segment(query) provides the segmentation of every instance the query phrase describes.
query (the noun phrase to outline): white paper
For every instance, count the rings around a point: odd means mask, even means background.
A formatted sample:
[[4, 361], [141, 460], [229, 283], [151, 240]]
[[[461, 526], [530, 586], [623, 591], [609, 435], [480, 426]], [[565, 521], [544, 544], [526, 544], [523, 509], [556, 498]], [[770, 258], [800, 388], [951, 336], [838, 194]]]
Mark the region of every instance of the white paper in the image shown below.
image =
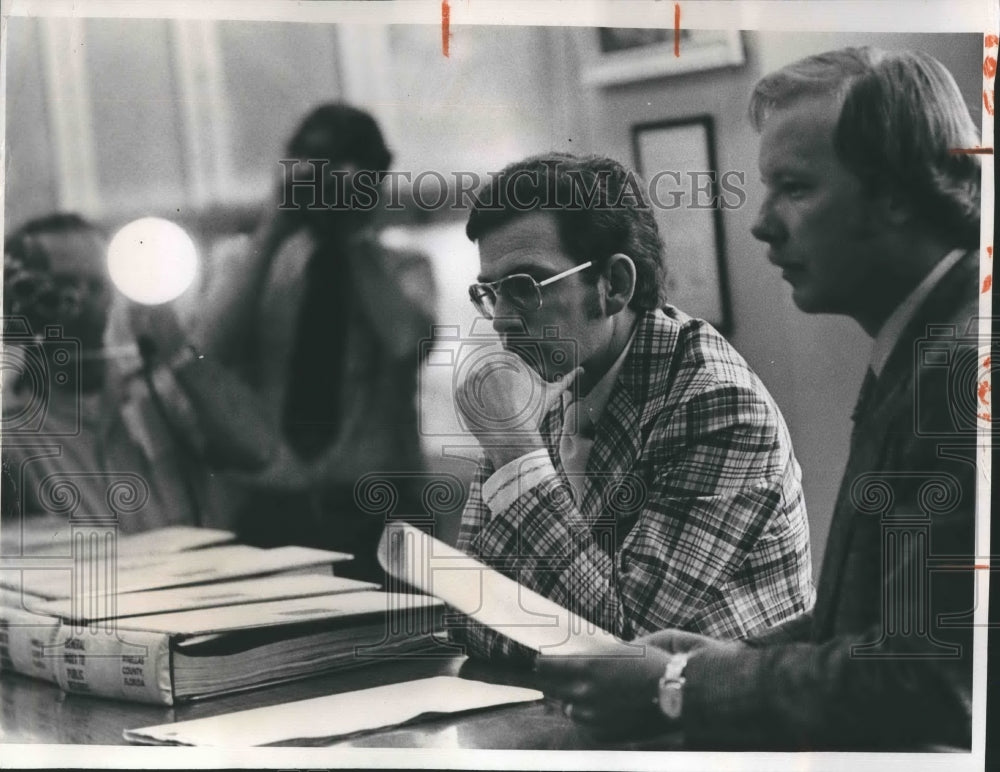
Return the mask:
[[261, 746], [285, 741], [340, 737], [358, 732], [397, 725], [427, 713], [452, 713], [543, 699], [542, 693], [532, 689], [492, 684], [448, 676], [439, 676], [273, 706], [248, 710], [207, 718], [124, 731], [124, 738], [133, 743], [225, 747]]
[[39, 604], [35, 611], [72, 620], [95, 621], [105, 617], [109, 613], [117, 618], [130, 617], [190, 609], [227, 606], [288, 598], [379, 589], [377, 584], [317, 573], [313, 574], [276, 575], [229, 582], [206, 584], [122, 594], [117, 597], [113, 606], [98, 604], [105, 613], [90, 613], [89, 605], [81, 604], [75, 609], [71, 599], [62, 599]]
[[[295, 546], [262, 549], [244, 545], [231, 545], [138, 559], [138, 563], [127, 560], [117, 561], [117, 573], [114, 577], [117, 592], [122, 593], [189, 585], [253, 576], [286, 572], [316, 566], [328, 566], [352, 557], [345, 553]], [[72, 590], [72, 574], [74, 563], [67, 563], [65, 567], [24, 569], [20, 585], [27, 592], [46, 598], [69, 598]], [[89, 571], [87, 576], [103, 577], [102, 571]], [[89, 560], [82, 563], [98, 565], [101, 560]], [[10, 581], [8, 575], [2, 581]]]
[[601, 645], [624, 645], [619, 639], [588, 621], [456, 549], [405, 523], [395, 523], [386, 527], [379, 545], [378, 558], [387, 572], [426, 593], [436, 597], [480, 623], [535, 651], [546, 654], [571, 655], [590, 654]]
[[[140, 533], [117, 536], [116, 551], [119, 559], [125, 556], [147, 556], [192, 550], [234, 541], [236, 536], [230, 531], [181, 525], [175, 525]], [[24, 554], [49, 554], [69, 551], [72, 529], [71, 524], [64, 515], [27, 521], [20, 539], [20, 545]]]

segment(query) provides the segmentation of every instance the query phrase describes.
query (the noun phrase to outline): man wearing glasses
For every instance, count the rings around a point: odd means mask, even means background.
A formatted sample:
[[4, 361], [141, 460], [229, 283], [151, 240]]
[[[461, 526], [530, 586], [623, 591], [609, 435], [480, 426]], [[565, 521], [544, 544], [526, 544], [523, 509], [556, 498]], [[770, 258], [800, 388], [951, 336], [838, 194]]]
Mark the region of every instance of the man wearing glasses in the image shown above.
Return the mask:
[[[813, 601], [808, 531], [799, 470], [783, 418], [767, 391], [739, 354], [708, 324], [662, 303], [662, 244], [649, 205], [631, 173], [612, 159], [551, 154], [509, 165], [478, 193], [465, 231], [479, 246], [481, 272], [469, 295], [482, 315], [492, 319], [504, 351], [481, 365], [460, 388], [457, 401], [466, 423], [482, 445], [483, 457], [463, 515], [458, 544], [462, 549], [625, 640], [670, 626], [728, 638], [742, 638], [808, 611]], [[470, 622], [452, 634], [479, 657], [526, 657], [527, 651], [486, 627]]]

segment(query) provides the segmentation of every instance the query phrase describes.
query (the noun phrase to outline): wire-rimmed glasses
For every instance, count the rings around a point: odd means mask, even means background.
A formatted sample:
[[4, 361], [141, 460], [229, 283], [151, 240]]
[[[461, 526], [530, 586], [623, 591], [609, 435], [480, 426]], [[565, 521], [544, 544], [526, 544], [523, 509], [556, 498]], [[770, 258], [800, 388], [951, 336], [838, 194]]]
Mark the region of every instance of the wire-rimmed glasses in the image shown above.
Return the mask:
[[588, 261], [549, 278], [539, 281], [527, 274], [520, 273], [510, 275], [493, 282], [476, 283], [469, 286], [470, 299], [480, 313], [488, 319], [493, 319], [498, 297], [501, 296], [520, 311], [534, 311], [542, 306], [542, 288], [552, 284], [562, 279], [591, 267], [593, 261]]

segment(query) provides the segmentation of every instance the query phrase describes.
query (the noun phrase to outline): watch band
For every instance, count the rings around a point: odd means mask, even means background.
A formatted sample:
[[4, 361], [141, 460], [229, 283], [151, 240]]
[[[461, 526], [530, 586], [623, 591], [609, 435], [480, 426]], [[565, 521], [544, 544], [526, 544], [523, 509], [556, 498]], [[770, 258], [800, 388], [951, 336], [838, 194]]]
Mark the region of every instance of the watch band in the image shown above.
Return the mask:
[[656, 701], [661, 712], [670, 719], [675, 720], [681, 718], [683, 703], [683, 688], [686, 681], [684, 673], [689, 657], [687, 653], [672, 654], [666, 666], [664, 674], [659, 681]]

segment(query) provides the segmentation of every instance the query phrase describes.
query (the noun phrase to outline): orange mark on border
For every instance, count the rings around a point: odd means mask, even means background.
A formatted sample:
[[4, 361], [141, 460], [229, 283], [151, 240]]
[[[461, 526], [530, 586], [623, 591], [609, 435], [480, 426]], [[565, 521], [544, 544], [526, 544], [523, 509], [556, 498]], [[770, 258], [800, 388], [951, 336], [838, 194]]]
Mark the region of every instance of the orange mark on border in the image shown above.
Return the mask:
[[974, 147], [972, 148], [950, 148], [948, 152], [952, 154], [961, 154], [984, 155], [993, 155], [994, 151], [993, 147], [982, 148], [984, 147]]
[[675, 3], [674, 8], [674, 56], [678, 58], [680, 57], [680, 31], [681, 11], [679, 3]]
[[986, 247], [987, 256], [991, 259], [993, 258], [993, 246], [991, 245]]
[[983, 93], [984, 108], [989, 115], [993, 116], [995, 109], [995, 90], [985, 90], [984, 88]]
[[990, 291], [992, 286], [992, 276], [993, 275], [989, 274], [984, 278], [982, 287], [981, 294], [985, 294], [985, 293]]
[[980, 401], [984, 404], [989, 404], [990, 388], [990, 380], [984, 380], [979, 383], [978, 390], [978, 396]]
[[990, 78], [995, 76], [997, 69], [997, 61], [995, 57], [991, 56], [986, 56], [983, 65], [983, 70], [985, 77]]
[[1000, 42], [1000, 38], [996, 35], [990, 34], [986, 34], [984, 41], [984, 48], [992, 48], [997, 47]]
[[991, 356], [988, 356], [984, 358], [983, 363], [983, 368], [988, 370], [991, 366]]
[[450, 57], [450, 6], [448, 0], [442, 0], [441, 7], [441, 21], [442, 43], [442, 55], [447, 58]]

